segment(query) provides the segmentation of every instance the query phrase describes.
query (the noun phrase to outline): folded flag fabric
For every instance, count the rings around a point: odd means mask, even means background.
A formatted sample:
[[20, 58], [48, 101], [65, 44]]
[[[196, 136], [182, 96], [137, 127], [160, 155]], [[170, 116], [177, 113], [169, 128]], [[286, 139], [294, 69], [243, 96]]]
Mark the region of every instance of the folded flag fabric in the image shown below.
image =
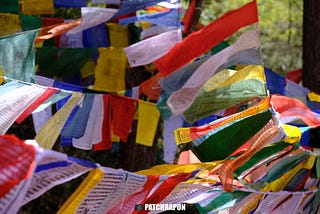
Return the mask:
[[244, 118], [229, 124], [223, 126], [213, 130], [207, 134], [197, 139], [192, 142], [192, 152], [198, 157], [200, 161], [204, 162], [217, 160], [221, 160], [226, 158], [237, 149], [253, 136], [272, 119], [272, 114], [270, 110], [268, 110], [261, 113]]
[[81, 7], [81, 13], [82, 17], [80, 25], [79, 25], [72, 29], [67, 32], [67, 34], [74, 34], [80, 32], [97, 25], [109, 21], [118, 11], [118, 9], [103, 8], [97, 7]]
[[178, 145], [183, 143], [187, 143], [200, 137], [203, 136], [208, 133], [212, 130], [219, 127], [240, 119], [260, 113], [270, 108], [271, 107], [269, 103], [270, 101], [268, 97], [265, 98], [255, 105], [249, 108], [242, 111], [229, 116], [218, 119], [206, 125], [190, 127], [185, 127], [176, 129], [174, 132], [175, 136], [175, 140]]
[[154, 36], [150, 38], [143, 40], [128, 47], [124, 48], [124, 50], [128, 59], [128, 61], [131, 67], [135, 67], [138, 66], [152, 63], [154, 61], [165, 54], [173, 45], [182, 40], [182, 36], [181, 31], [180, 29], [171, 31], [158, 35]]
[[271, 103], [274, 110], [280, 114], [280, 119], [284, 121], [286, 120], [286, 118], [292, 119], [293, 118], [300, 119], [309, 126], [314, 127], [314, 128], [319, 126], [320, 124], [320, 118], [313, 112], [301, 101], [297, 99], [279, 95], [272, 95], [271, 98]]
[[199, 66], [199, 67], [186, 82], [181, 88], [173, 93], [168, 100], [167, 104], [171, 110], [174, 115], [180, 114], [188, 108], [195, 99], [196, 95], [205, 82], [214, 74], [218, 72], [218, 68], [228, 61], [228, 58], [235, 54], [239, 51], [244, 50], [250, 48], [256, 48], [260, 45], [258, 33], [255, 29], [244, 33], [239, 37], [235, 43], [212, 56], [204, 63]]
[[256, 97], [260, 97], [262, 98], [268, 96], [267, 90], [265, 86], [265, 80], [264, 71], [262, 66], [248, 66], [233, 74], [233, 76], [231, 72], [229, 79], [227, 74], [222, 77], [221, 72], [217, 74], [219, 76], [214, 76], [207, 81], [201, 90], [200, 90], [191, 106], [185, 111], [182, 113], [185, 119], [190, 122], [194, 122], [221, 110], [227, 108], [244, 101]]
[[[242, 27], [253, 24], [258, 22], [258, 13], [257, 9], [256, 0], [254, 0], [236, 10], [229, 11], [219, 18], [210, 24], [198, 31], [190, 34], [181, 42], [177, 43], [168, 53], [159, 59], [154, 62], [159, 71], [166, 75], [170, 74], [182, 66], [188, 63], [192, 60], [198, 57], [218, 44], [226, 38], [230, 36]], [[191, 46], [195, 48], [190, 49]]]

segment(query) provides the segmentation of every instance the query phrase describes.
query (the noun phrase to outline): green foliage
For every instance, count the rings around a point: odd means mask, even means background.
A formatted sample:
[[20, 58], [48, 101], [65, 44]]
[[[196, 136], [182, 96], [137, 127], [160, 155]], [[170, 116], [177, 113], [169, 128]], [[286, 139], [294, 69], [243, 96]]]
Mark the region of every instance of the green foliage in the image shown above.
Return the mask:
[[[264, 0], [258, 0], [259, 24], [259, 29], [261, 41], [261, 45], [265, 66], [270, 68], [277, 73], [285, 73], [302, 67], [302, 39], [303, 7], [303, 0], [280, 0], [276, 1]], [[229, 10], [236, 9], [249, 2], [249, 0], [216, 0], [214, 1], [204, 0], [203, 11], [200, 20], [204, 25], [206, 25], [215, 20]], [[228, 39], [231, 43], [234, 38], [232, 37]], [[243, 28], [240, 32], [244, 32]]]

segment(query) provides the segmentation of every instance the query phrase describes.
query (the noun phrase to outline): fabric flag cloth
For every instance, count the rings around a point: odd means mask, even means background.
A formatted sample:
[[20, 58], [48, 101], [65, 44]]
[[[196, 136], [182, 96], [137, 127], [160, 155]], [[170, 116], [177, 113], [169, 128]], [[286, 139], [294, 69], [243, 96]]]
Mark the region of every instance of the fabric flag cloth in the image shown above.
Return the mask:
[[176, 154], [177, 146], [175, 142], [174, 134], [174, 130], [183, 126], [184, 120], [181, 115], [178, 116], [171, 116], [168, 120], [164, 120], [163, 129], [163, 144], [164, 156], [163, 160], [167, 163], [174, 163]]
[[99, 166], [98, 164], [88, 161], [78, 159], [73, 157], [69, 157], [65, 154], [55, 151], [51, 150], [47, 150], [40, 148], [38, 148], [37, 160], [36, 167], [32, 175], [30, 185], [24, 197], [24, 199], [21, 205], [24, 205], [33, 200], [37, 198], [55, 186], [69, 181], [78, 177]]
[[[60, 90], [60, 89], [49, 87], [50, 88], [46, 88], [43, 94], [41, 94], [35, 101], [31, 103], [25, 111], [20, 114], [16, 121], [19, 124], [23, 122], [28, 116], [32, 114], [32, 112], [36, 109], [43, 103], [48, 99], [54, 94]], [[38, 85], [37, 87], [39, 87]]]
[[164, 76], [159, 72], [157, 74], [145, 81], [140, 84], [140, 92], [141, 92], [146, 95], [149, 99], [154, 100], [156, 100], [155, 101], [159, 99], [161, 94], [161, 87], [158, 80]]
[[107, 48], [99, 48], [99, 56], [95, 70], [95, 81], [92, 89], [110, 92], [116, 92], [125, 90], [125, 73], [127, 60], [126, 59], [125, 53], [122, 48], [109, 47]]
[[285, 94], [286, 81], [284, 77], [274, 72], [270, 69], [266, 68], [264, 68], [266, 79], [267, 88], [271, 94], [279, 94], [284, 96]]
[[239, 37], [235, 43], [219, 52], [211, 57], [199, 66], [199, 67], [179, 90], [175, 91], [169, 98], [167, 104], [170, 108], [174, 116], [180, 114], [188, 108], [192, 103], [195, 99], [196, 95], [205, 82], [214, 74], [218, 71], [218, 68], [228, 61], [228, 58], [233, 55], [239, 51], [255, 47], [259, 47], [260, 43], [258, 33], [256, 30], [252, 30], [246, 32]]
[[[257, 9], [256, 0], [254, 0], [236, 10], [229, 11], [219, 18], [210, 24], [196, 32], [189, 34], [183, 41], [178, 43], [165, 55], [154, 62], [154, 64], [158, 69], [161, 72], [166, 75], [170, 74], [182, 66], [188, 63], [192, 60], [198, 57], [218, 44], [226, 38], [230, 36], [241, 28], [245, 26], [253, 24], [258, 22], [258, 13]], [[195, 47], [191, 49], [190, 47]]]
[[145, 14], [136, 16], [132, 16], [127, 18], [120, 19], [119, 22], [120, 25], [125, 25], [139, 21], [141, 22], [143, 21], [157, 25], [169, 26], [180, 27], [179, 12], [178, 8], [173, 8], [168, 11], [151, 13], [149, 14]]
[[140, 34], [140, 40], [143, 40], [148, 38], [154, 36], [170, 31], [176, 30], [178, 29], [177, 27], [167, 26], [157, 25], [155, 25], [145, 29], [144, 28]]
[[285, 96], [299, 99], [303, 101], [305, 101], [307, 96], [310, 91], [308, 88], [304, 87], [300, 84], [296, 83], [295, 82], [288, 79], [286, 79], [285, 94]]
[[269, 101], [270, 103], [269, 97], [265, 98], [255, 105], [246, 109], [242, 111], [229, 116], [218, 119], [206, 125], [190, 127], [187, 127], [179, 128], [174, 131], [176, 143], [179, 145], [179, 144], [191, 142], [191, 141], [196, 139], [207, 134], [212, 130], [219, 127], [219, 126], [223, 126], [228, 123], [230, 123], [245, 117], [254, 115], [262, 112], [270, 108], [270, 106]]
[[12, 135], [6, 135], [0, 137], [1, 151], [0, 160], [1, 168], [0, 166], [1, 171], [0, 188], [1, 189], [0, 194], [0, 198], [4, 197], [14, 186], [18, 184], [22, 181], [30, 178], [34, 169], [35, 165], [36, 150], [33, 145], [25, 144], [23, 140], [21, 140], [16, 137]]
[[[83, 46], [86, 48], [93, 48], [106, 47], [110, 46], [110, 44], [107, 29], [105, 23], [102, 23], [85, 30], [82, 32], [83, 36]], [[68, 36], [76, 35], [78, 34], [68, 34]]]
[[171, 31], [158, 35], [152, 37], [141, 41], [132, 45], [128, 47], [124, 48], [129, 63], [131, 67], [134, 67], [151, 63], [162, 56], [174, 45], [178, 42], [182, 40], [182, 36], [181, 31], [180, 29], [172, 31]]
[[111, 95], [107, 94], [103, 94], [103, 119], [101, 133], [102, 131], [102, 137], [101, 141], [96, 144], [94, 144], [94, 151], [107, 150], [111, 149], [112, 147], [112, 127], [111, 108]]
[[86, 1], [84, 0], [66, 0], [68, 1], [62, 0], [54, 0], [54, 7], [57, 8], [75, 8], [86, 7]]
[[20, 19], [21, 23], [22, 31], [25, 31], [37, 29], [41, 28], [42, 24], [41, 21], [42, 23], [41, 17], [40, 17], [25, 15], [21, 13], [20, 15]]
[[58, 213], [65, 213], [66, 211], [74, 213], [82, 213], [86, 210], [89, 210], [93, 213], [107, 213], [117, 202], [125, 200], [129, 196], [137, 191], [140, 191], [143, 186], [147, 180], [146, 176], [139, 175], [132, 173], [127, 172], [120, 169], [114, 169], [105, 167], [101, 167], [94, 170], [92, 170], [85, 180], [82, 183], [79, 187], [63, 205], [59, 210]]
[[69, 125], [65, 125], [61, 133], [62, 136], [69, 137], [79, 138], [83, 136], [86, 128], [88, 119], [91, 111], [94, 98], [94, 94], [84, 94], [84, 97], [79, 105], [78, 104], [79, 108], [75, 113], [75, 114], [71, 119], [68, 124]]
[[22, 0], [22, 13], [26, 15], [43, 15], [54, 14], [54, 0]]
[[152, 146], [154, 141], [155, 134], [157, 129], [160, 116], [160, 114], [155, 104], [141, 100], [139, 100], [138, 107], [138, 121], [136, 135], [136, 143], [141, 144], [147, 146]]
[[0, 96], [8, 93], [12, 92], [12, 90], [14, 90], [23, 86], [25, 86], [25, 84], [21, 82], [17, 81], [13, 81], [6, 83], [2, 85], [0, 85]]
[[[262, 66], [247, 66], [229, 77], [226, 74], [223, 78], [220, 72], [208, 80], [203, 87], [199, 92], [196, 97], [194, 101], [189, 108], [182, 113], [187, 122], [194, 122], [201, 119], [211, 115], [219, 111], [255, 97], [260, 97], [262, 98], [268, 95], [265, 85], [265, 81], [264, 70]], [[218, 81], [221, 80], [221, 83]]]
[[18, 14], [19, 10], [19, 0], [2, 0], [0, 3], [0, 12], [7, 13], [11, 13]]
[[109, 22], [107, 22], [106, 25], [108, 29], [109, 35], [110, 46], [117, 47], [123, 47], [121, 48], [127, 47], [129, 46], [128, 31], [128, 27], [126, 26], [122, 26], [117, 23]]
[[109, 21], [118, 11], [118, 9], [103, 8], [95, 7], [82, 7], [81, 10], [82, 19], [80, 25], [74, 28], [67, 32], [67, 34], [72, 34], [80, 32], [97, 25]]
[[253, 136], [270, 121], [272, 117], [272, 113], [268, 110], [267, 111], [243, 118], [229, 124], [225, 125], [213, 130], [207, 134], [197, 139], [192, 142], [192, 151], [202, 162], [225, 159], [227, 157], [236, 150]]
[[92, 4], [113, 4], [120, 5], [121, 1], [122, 0], [92, 0]]
[[20, 87], [0, 96], [1, 103], [0, 104], [0, 112], [1, 110], [0, 119], [0, 134], [5, 134], [11, 126], [22, 113], [23, 112], [27, 109], [29, 105], [45, 92], [44, 88], [37, 87], [37, 86], [26, 85], [21, 87]]
[[85, 150], [90, 150], [94, 144], [101, 142], [102, 138], [102, 125], [104, 116], [104, 112], [103, 95], [101, 94], [95, 94], [92, 106], [89, 117], [87, 123], [85, 131], [83, 136], [79, 138], [72, 138], [72, 145], [73, 147]]
[[115, 95], [111, 95], [111, 108], [112, 126], [113, 134], [119, 136], [122, 141], [126, 142], [128, 138], [128, 136], [131, 131], [132, 124], [134, 119], [134, 116], [136, 111], [137, 101], [133, 99], [127, 97]]
[[43, 148], [50, 149], [52, 148], [55, 142], [59, 136], [63, 127], [72, 111], [82, 98], [84, 94], [77, 92], [73, 92], [72, 95], [65, 105], [57, 112], [53, 115], [48, 122], [44, 125], [36, 136], [35, 139]]
[[2, 56], [0, 60], [0, 67], [4, 76], [18, 80], [21, 80], [27, 82], [34, 82], [35, 64], [34, 40], [37, 34], [37, 30], [33, 30], [31, 31], [27, 31], [5, 37], [0, 37], [0, 55]]
[[304, 103], [297, 99], [279, 95], [272, 95], [271, 98], [271, 104], [275, 111], [279, 113], [280, 115], [280, 120], [286, 120], [287, 117], [295, 118], [300, 119], [308, 125], [314, 128], [318, 127], [320, 124], [320, 118], [318, 118], [316, 114], [311, 111]]
[[224, 191], [228, 192], [232, 192], [233, 190], [233, 182], [232, 182], [234, 175], [234, 171], [242, 165], [252, 157], [252, 155], [259, 151], [259, 150], [275, 138], [280, 129], [276, 126], [268, 129], [261, 134], [249, 147], [246, 151], [239, 156], [232, 160], [226, 160], [223, 164], [221, 168], [219, 170], [219, 177], [222, 183]]
[[67, 32], [81, 24], [81, 19], [77, 19], [75, 20], [74, 20], [60, 24], [44, 27], [39, 30], [39, 33], [35, 40], [35, 42], [36, 44], [42, 42], [60, 35]]
[[140, 1], [122, 0], [120, 6], [119, 11], [115, 14], [113, 18], [117, 18], [121, 16], [129, 14], [145, 8], [149, 6], [152, 6], [164, 1], [169, 2], [171, 1], [169, 0], [148, 0]]
[[302, 69], [299, 69], [291, 71], [287, 73], [286, 73], [285, 77], [290, 80], [296, 83], [299, 83], [302, 79]]
[[3, 13], [0, 12], [0, 23], [1, 27], [0, 32], [0, 36], [3, 36], [13, 34], [18, 32], [21, 30], [20, 21], [19, 15], [15, 14]]

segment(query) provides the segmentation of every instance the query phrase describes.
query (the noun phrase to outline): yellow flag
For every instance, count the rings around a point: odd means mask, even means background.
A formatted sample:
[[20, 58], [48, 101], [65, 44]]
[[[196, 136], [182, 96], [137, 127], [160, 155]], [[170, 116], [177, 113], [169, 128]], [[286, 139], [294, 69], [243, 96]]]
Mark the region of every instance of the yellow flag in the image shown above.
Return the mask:
[[23, 14], [28, 15], [33, 15], [50, 14], [54, 14], [54, 0], [22, 0], [22, 10]]
[[263, 189], [263, 191], [272, 192], [277, 192], [284, 189], [289, 182], [298, 172], [300, 170], [303, 168], [307, 169], [311, 169], [313, 166], [316, 159], [316, 156], [312, 155], [310, 155], [307, 159], [297, 165], [292, 169], [287, 172], [279, 178], [275, 180], [268, 185]]
[[122, 48], [129, 46], [128, 37], [128, 31], [127, 26], [122, 26], [116, 23], [113, 23], [109, 22], [105, 25], [107, 25], [109, 32], [109, 34], [110, 46], [115, 47], [124, 47]]
[[80, 204], [85, 198], [86, 196], [91, 190], [93, 188], [100, 182], [104, 175], [104, 171], [98, 168], [96, 169], [91, 170], [87, 177], [85, 179], [77, 189], [68, 199], [57, 212], [59, 214], [71, 214], [75, 213]]
[[95, 70], [95, 81], [93, 87], [95, 90], [99, 90], [109, 92], [116, 92], [125, 90], [125, 74], [127, 62], [126, 56], [123, 48], [107, 47], [109, 48], [99, 48], [99, 56]]
[[283, 129], [286, 134], [286, 139], [285, 137], [284, 141], [290, 143], [295, 143], [300, 141], [301, 137], [301, 132], [299, 128], [298, 127], [285, 124], [283, 124], [282, 127]]
[[310, 101], [313, 101], [320, 102], [320, 95], [315, 94], [317, 93], [311, 92], [308, 94], [308, 99], [309, 97]]
[[20, 19], [19, 20], [19, 15], [15, 14], [4, 13], [0, 13], [0, 36], [2, 36], [16, 33], [21, 30]]
[[84, 78], [89, 77], [94, 75], [94, 73], [96, 65], [94, 61], [93, 60], [89, 59], [80, 70], [81, 77]]
[[223, 161], [215, 161], [211, 162], [202, 163], [188, 164], [167, 164], [157, 165], [149, 169], [142, 170], [134, 173], [145, 175], [167, 175], [179, 173], [186, 173], [191, 172], [195, 170], [201, 170], [199, 171], [205, 170], [210, 171], [216, 167], [216, 166], [222, 162]]
[[136, 138], [136, 143], [148, 146], [152, 146], [157, 128], [159, 119], [160, 117], [160, 113], [158, 109], [154, 103], [139, 100], [138, 107], [138, 120]]
[[266, 81], [264, 73], [264, 69], [263, 66], [257, 65], [250, 65], [245, 67], [238, 71], [227, 70], [223, 70], [223, 74], [218, 73], [212, 77], [205, 83], [204, 88], [205, 91], [211, 91], [215, 89], [224, 87], [233, 84], [238, 81], [252, 79], [256, 79], [260, 80], [264, 82]]
[[69, 116], [74, 108], [79, 102], [82, 98], [84, 94], [77, 92], [73, 92], [72, 95], [65, 105], [49, 119], [49, 120], [41, 129], [36, 136], [35, 139], [40, 146], [47, 149], [51, 149], [60, 134], [63, 127]]
[[4, 81], [2, 70], [1, 66], [0, 68], [0, 83], [1, 85]]

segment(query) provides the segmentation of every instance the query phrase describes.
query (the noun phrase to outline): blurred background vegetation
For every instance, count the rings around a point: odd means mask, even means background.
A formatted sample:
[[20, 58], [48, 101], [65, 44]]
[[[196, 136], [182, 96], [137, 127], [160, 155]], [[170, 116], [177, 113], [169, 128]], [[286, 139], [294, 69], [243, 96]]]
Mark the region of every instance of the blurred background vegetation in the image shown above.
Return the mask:
[[[280, 74], [284, 74], [287, 72], [302, 68], [302, 53], [303, 11], [303, 0], [279, 0], [275, 1], [271, 0], [257, 0], [259, 17], [259, 28], [261, 43], [261, 48], [264, 60], [265, 66]], [[204, 0], [203, 5], [203, 9], [200, 20], [205, 26], [229, 10], [236, 9], [249, 2], [248, 0]], [[228, 40], [230, 41], [235, 37], [232, 37]], [[238, 31], [242, 32], [243, 30]]]

